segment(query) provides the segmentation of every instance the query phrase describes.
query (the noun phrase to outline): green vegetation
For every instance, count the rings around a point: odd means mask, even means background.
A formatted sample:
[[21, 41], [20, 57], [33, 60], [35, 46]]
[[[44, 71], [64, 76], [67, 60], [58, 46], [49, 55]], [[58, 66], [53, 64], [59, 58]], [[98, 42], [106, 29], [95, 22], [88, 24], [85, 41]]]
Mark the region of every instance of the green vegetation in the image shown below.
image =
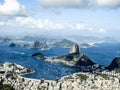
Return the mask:
[[8, 84], [3, 84], [5, 85], [0, 85], [0, 90], [15, 90], [12, 86]]
[[80, 79], [82, 80], [80, 81], [86, 81], [89, 77], [87, 75], [81, 74], [76, 74], [79, 78]]
[[80, 58], [82, 58], [87, 61], [87, 60], [91, 60], [85, 55], [84, 55]]
[[116, 68], [113, 70], [117, 73], [120, 73], [120, 68]]
[[79, 59], [80, 55], [81, 54], [71, 53], [73, 54], [69, 54], [58, 58], [62, 58], [66, 60], [67, 61], [71, 61], [75, 58]]
[[63, 78], [66, 80], [71, 79], [73, 79], [73, 77], [71, 76]]
[[96, 73], [95, 76], [100, 76], [107, 80], [111, 79], [110, 78], [107, 74]]
[[3, 67], [3, 64], [0, 64], [0, 67]]

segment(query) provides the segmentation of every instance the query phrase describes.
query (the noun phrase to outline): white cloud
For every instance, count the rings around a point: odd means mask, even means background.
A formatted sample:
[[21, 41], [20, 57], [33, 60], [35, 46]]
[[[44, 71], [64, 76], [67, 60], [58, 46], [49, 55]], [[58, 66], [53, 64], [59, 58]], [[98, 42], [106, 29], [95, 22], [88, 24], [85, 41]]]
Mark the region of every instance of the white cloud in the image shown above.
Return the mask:
[[103, 28], [99, 28], [101, 29], [97, 30], [101, 33], [105, 33], [107, 31]]
[[79, 33], [80, 32], [95, 33], [104, 33], [107, 31], [103, 28], [98, 29], [98, 31], [94, 28], [84, 23], [79, 23], [79, 22], [74, 24], [69, 22], [66, 23], [62, 22], [64, 23], [59, 23], [53, 22], [47, 19], [35, 19], [31, 17], [17, 17], [16, 20], [17, 24], [18, 22], [20, 26], [21, 24], [21, 27], [26, 27], [31, 29], [48, 31], [52, 32], [55, 31], [70, 32], [70, 33], [75, 32]]
[[58, 7], [71, 8], [81, 8], [88, 7], [90, 3], [90, 0], [39, 0], [42, 4], [43, 5], [47, 7]]
[[95, 7], [99, 8], [97, 7], [104, 8], [120, 8], [120, 0], [39, 0], [42, 6], [43, 5], [45, 7], [55, 7], [70, 8], [97, 8]]
[[119, 8], [120, 6], [120, 0], [97, 0], [97, 2], [98, 6], [108, 8]]
[[0, 22], [0, 26], [3, 26], [7, 23], [4, 22]]
[[7, 22], [3, 21], [0, 21], [0, 25], [1, 29], [0, 32], [3, 32], [3, 30], [6, 34], [13, 33], [16, 35], [18, 34], [19, 36], [19, 33], [27, 35], [29, 34], [32, 35], [54, 35], [58, 36], [58, 37], [63, 35], [67, 36], [72, 35], [95, 35], [102, 34], [102, 35], [106, 34], [107, 31], [103, 28], [98, 28], [92, 27], [87, 24], [78, 22], [74, 23], [68, 22], [54, 22], [48, 19], [35, 19], [31, 17], [16, 17], [16, 20], [12, 19], [14, 20], [8, 20]]
[[84, 30], [86, 26], [82, 23], [73, 24], [67, 23], [56, 23], [51, 21], [47, 19], [40, 19], [36, 20], [30, 17], [17, 17], [16, 20], [18, 22], [22, 25], [30, 28], [35, 28], [47, 30], [75, 30], [73, 29], [78, 30]]
[[26, 10], [24, 5], [20, 4], [17, 0], [4, 0], [3, 4], [0, 4], [0, 15], [3, 16], [24, 16], [26, 14]]
[[85, 30], [86, 27], [88, 27], [84, 24], [79, 23], [77, 24], [76, 24], [75, 28], [78, 30]]

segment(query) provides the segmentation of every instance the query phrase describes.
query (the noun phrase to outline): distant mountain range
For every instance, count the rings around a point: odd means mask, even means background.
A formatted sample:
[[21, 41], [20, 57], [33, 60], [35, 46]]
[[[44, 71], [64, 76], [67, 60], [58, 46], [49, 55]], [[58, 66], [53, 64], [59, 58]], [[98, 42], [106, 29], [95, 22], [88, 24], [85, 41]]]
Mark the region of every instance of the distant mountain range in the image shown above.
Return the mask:
[[90, 44], [95, 43], [109, 42], [120, 42], [120, 40], [118, 40], [118, 39], [114, 37], [115, 38], [111, 37], [101, 37], [87, 36], [69, 36], [68, 39], [74, 42], [81, 44], [86, 43]]
[[80, 47], [80, 48], [84, 48], [89, 47], [92, 45], [96, 44], [96, 43], [111, 42], [116, 41], [117, 43], [117, 40], [111, 37], [107, 37], [101, 38], [90, 36], [71, 36], [65, 39], [48, 38], [38, 37], [25, 36], [25, 37], [20, 38], [16, 37], [18, 38], [6, 37], [0, 37], [0, 43], [3, 44], [8, 44], [8, 46], [17, 47], [23, 47], [34, 48], [47, 49], [54, 46], [61, 47], [70, 48], [73, 44], [78, 43]]
[[5, 38], [0, 38], [0, 43], [2, 44], [6, 44], [11, 47], [20, 47], [33, 48], [48, 49], [51, 47], [58, 47], [69, 48], [74, 44], [76, 44], [72, 41], [67, 39], [54, 39], [40, 38], [25, 36], [27, 37], [21, 38], [7, 38], [9, 37]]

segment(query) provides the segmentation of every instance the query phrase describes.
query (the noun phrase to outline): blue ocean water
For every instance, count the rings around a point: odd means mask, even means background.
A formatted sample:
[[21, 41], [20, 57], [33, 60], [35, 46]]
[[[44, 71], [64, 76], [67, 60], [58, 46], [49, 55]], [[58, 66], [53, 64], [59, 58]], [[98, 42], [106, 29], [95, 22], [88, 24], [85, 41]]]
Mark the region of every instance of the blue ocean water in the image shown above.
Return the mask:
[[112, 60], [116, 57], [120, 57], [120, 43], [98, 43], [100, 44], [95, 44], [95, 48], [94, 46], [92, 47], [87, 48], [83, 49], [81, 49], [81, 52], [85, 53], [85, 54], [95, 62], [101, 65], [106, 65], [106, 66], [110, 64]]
[[[35, 73], [24, 76], [26, 77], [40, 79], [40, 78], [51, 79], [61, 78], [63, 76], [71, 74], [77, 72], [79, 72], [79, 68], [71, 67], [61, 64], [55, 64], [47, 62], [46, 62], [43, 60], [38, 60], [31, 57], [32, 54], [34, 53], [41, 52], [45, 54], [47, 56], [52, 57], [57, 56], [61, 56], [67, 54], [68, 54], [70, 49], [68, 48], [52, 47], [51, 49], [42, 51], [38, 49], [22, 48], [13, 47], [9, 47], [5, 45], [0, 45], [0, 63], [9, 62], [15, 63], [31, 68], [35, 70]], [[89, 57], [95, 62], [102, 65], [109, 65], [114, 58], [120, 56], [120, 43], [102, 43], [100, 44], [96, 44], [97, 47], [92, 46], [94, 47], [84, 48], [80, 48], [80, 50], [81, 52], [86, 54]]]

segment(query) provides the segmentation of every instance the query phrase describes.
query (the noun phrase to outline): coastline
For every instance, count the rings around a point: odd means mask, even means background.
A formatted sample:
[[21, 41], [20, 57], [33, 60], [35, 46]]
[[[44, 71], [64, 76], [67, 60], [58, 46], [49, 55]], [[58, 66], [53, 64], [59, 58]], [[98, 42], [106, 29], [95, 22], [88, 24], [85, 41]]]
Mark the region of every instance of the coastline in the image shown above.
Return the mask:
[[26, 75], [35, 73], [34, 69], [33, 72], [27, 72], [23, 74], [20, 74], [20, 76], [25, 76]]
[[[47, 80], [43, 78], [37, 79], [31, 78], [27, 78], [22, 75], [31, 74], [35, 72], [34, 70], [33, 72], [29, 72], [22, 74], [15, 74], [15, 76], [12, 73], [14, 73], [13, 71], [11, 74], [8, 73], [8, 75], [6, 74], [0, 74], [0, 76], [3, 75], [1, 76], [5, 79], [4, 80], [3, 84], [9, 84], [15, 88], [15, 90], [96, 90], [94, 89], [99, 90], [118, 90], [120, 89], [120, 85], [119, 81], [120, 77], [119, 76], [120, 74], [117, 75], [117, 73], [114, 77], [111, 73], [113, 72], [108, 72], [112, 75], [110, 75], [106, 72], [107, 73], [102, 72], [104, 73], [94, 73], [86, 72], [82, 72], [72, 73], [74, 74], [64, 76], [59, 79], [53, 80]], [[24, 70], [24, 67], [20, 65], [17, 64], [7, 63], [9, 65], [13, 65], [13, 66], [15, 65], [20, 68], [17, 69], [23, 68]], [[6, 67], [6, 64], [3, 64], [3, 66], [5, 65]], [[7, 77], [6, 79], [6, 75]], [[9, 75], [9, 78], [8, 76]]]

